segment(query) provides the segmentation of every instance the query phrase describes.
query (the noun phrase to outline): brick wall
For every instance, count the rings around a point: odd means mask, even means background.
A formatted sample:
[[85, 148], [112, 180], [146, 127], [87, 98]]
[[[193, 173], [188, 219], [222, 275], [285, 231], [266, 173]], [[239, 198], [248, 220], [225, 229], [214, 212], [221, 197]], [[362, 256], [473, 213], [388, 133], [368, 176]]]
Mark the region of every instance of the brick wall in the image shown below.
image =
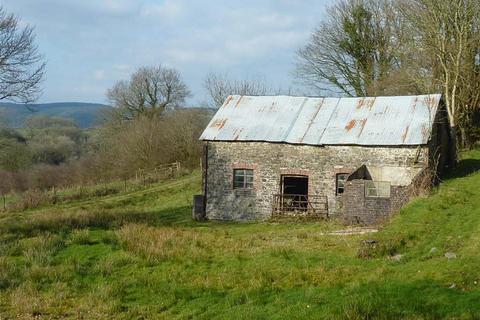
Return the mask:
[[[337, 173], [350, 173], [356, 168], [363, 164], [379, 166], [383, 165], [394, 166], [411, 166], [419, 156], [419, 160], [416, 165], [422, 166], [425, 159], [425, 152], [418, 152], [418, 147], [371, 147], [349, 146], [317, 146], [295, 145], [279, 143], [253, 142], [208, 142], [208, 159], [206, 202], [206, 215], [208, 219], [233, 220], [246, 220], [267, 219], [271, 216], [273, 195], [280, 192], [281, 174], [292, 174], [305, 175], [309, 177], [309, 194], [327, 196], [330, 214], [334, 214], [338, 209], [338, 196], [336, 196], [336, 183], [335, 179]], [[254, 169], [254, 189], [246, 191], [233, 189], [233, 169], [241, 167]]]

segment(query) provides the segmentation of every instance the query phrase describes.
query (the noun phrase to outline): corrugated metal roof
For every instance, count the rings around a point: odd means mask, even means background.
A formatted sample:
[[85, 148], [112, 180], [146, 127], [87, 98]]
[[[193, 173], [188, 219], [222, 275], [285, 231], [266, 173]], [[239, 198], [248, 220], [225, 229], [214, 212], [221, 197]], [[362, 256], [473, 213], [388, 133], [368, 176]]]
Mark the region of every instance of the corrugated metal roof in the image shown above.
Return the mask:
[[261, 141], [316, 145], [419, 145], [426, 144], [429, 140], [433, 122], [441, 97], [440, 93], [431, 95], [354, 98], [321, 98], [278, 96], [229, 96], [223, 105], [217, 112], [201, 136], [200, 140], [239, 141]]

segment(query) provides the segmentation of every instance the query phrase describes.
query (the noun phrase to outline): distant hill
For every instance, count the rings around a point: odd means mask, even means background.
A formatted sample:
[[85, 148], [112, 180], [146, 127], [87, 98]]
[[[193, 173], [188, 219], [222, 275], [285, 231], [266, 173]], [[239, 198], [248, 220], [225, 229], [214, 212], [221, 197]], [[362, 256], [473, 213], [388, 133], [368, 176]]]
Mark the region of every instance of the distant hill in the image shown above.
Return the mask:
[[109, 108], [111, 106], [93, 103], [66, 102], [39, 104], [34, 104], [28, 105], [28, 108], [24, 105], [12, 103], [8, 103], [0, 102], [0, 117], [6, 117], [6, 122], [10, 127], [19, 128], [24, 126], [24, 123], [27, 118], [33, 115], [44, 115], [60, 117], [70, 119], [83, 128], [89, 128], [94, 126], [102, 109]]

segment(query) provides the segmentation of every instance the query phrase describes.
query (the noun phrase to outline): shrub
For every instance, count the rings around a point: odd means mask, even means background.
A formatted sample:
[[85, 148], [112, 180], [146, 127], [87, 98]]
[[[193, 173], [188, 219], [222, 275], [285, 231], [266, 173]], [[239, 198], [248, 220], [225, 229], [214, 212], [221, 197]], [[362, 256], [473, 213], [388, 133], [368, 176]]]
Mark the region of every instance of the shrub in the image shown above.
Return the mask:
[[32, 189], [34, 190], [29, 190], [25, 192], [21, 195], [21, 199], [13, 204], [9, 207], [14, 210], [24, 210], [33, 209], [43, 205], [51, 204], [55, 202], [55, 197], [51, 194], [41, 191], [37, 189]]

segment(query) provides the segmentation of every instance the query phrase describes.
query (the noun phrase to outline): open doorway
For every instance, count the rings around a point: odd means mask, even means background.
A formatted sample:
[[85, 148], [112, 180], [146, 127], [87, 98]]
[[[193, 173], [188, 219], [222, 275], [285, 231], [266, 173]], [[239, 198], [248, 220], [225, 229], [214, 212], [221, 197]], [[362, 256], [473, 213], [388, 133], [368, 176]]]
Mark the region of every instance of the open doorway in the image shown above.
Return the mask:
[[281, 187], [282, 205], [284, 210], [290, 211], [303, 210], [307, 210], [308, 206], [308, 176], [292, 176], [282, 175], [281, 180]]

